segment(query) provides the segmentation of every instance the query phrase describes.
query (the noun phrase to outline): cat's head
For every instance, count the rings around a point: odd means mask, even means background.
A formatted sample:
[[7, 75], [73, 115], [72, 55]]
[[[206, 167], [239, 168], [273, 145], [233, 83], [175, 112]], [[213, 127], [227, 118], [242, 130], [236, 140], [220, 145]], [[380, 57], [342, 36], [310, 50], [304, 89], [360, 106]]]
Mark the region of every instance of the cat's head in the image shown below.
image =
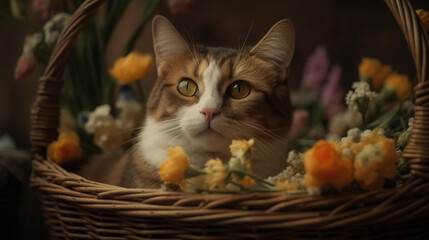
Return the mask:
[[[294, 31], [292, 23], [287, 20], [278, 21], [255, 46], [238, 49], [213, 48], [188, 44], [167, 19], [161, 16], [156, 16], [153, 21], [152, 29], [158, 76], [147, 103], [147, 119], [145, 129], [159, 129], [159, 134], [164, 136], [166, 145], [181, 145], [190, 157], [193, 164], [199, 165], [209, 159], [197, 159], [205, 156], [204, 153], [227, 157], [232, 139], [247, 139], [254, 138], [256, 142], [254, 170], [265, 164], [278, 161], [285, 162], [287, 148], [286, 141], [290, 126], [292, 113], [287, 79], [290, 64], [294, 50]], [[261, 169], [260, 175], [268, 175]]]

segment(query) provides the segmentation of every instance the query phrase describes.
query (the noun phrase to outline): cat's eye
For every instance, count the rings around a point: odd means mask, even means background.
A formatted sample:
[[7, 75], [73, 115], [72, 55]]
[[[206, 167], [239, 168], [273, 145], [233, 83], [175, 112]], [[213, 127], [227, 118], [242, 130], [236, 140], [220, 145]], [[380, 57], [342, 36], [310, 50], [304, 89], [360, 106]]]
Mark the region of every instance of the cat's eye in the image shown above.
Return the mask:
[[251, 88], [250, 84], [245, 81], [237, 81], [233, 83], [228, 87], [228, 94], [231, 98], [238, 99], [242, 99], [246, 97], [250, 94], [251, 90]]
[[179, 82], [177, 86], [177, 90], [183, 95], [188, 97], [195, 96], [198, 92], [198, 87], [196, 83], [192, 80], [187, 78], [184, 78]]

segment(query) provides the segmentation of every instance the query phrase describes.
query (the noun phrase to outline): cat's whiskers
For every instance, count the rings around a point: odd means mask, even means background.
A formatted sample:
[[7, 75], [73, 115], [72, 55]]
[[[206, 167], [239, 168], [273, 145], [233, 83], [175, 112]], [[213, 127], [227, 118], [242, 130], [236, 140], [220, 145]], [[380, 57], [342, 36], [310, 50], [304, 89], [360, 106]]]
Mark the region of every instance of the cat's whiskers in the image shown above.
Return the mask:
[[269, 143], [268, 143], [264, 140], [256, 138], [244, 130], [240, 128], [237, 128], [237, 130], [241, 136], [239, 136], [239, 139], [244, 137], [247, 140], [251, 139], [255, 139], [255, 147], [256, 153], [260, 155], [263, 159], [270, 159], [270, 150], [272, 150]]
[[187, 38], [189, 43], [188, 46], [190, 45], [190, 49], [189, 49], [192, 56], [192, 59], [198, 68], [200, 67], [200, 58], [199, 58], [196, 50], [196, 46], [188, 31], [186, 29], [185, 31], [187, 35]]
[[244, 121], [239, 122], [241, 123], [255, 130], [256, 130], [266, 136], [274, 140], [275, 141], [281, 141], [281, 138], [276, 134], [260, 125], [256, 123]]
[[253, 27], [253, 22], [249, 29], [245, 39], [242, 45], [238, 47], [237, 54], [236, 58], [233, 65], [233, 68], [235, 68], [237, 63], [241, 58], [241, 56], [244, 51], [246, 44], [247, 41], [249, 37], [251, 31]]
[[[253, 137], [256, 141], [255, 142], [255, 146], [265, 159], [270, 159], [271, 153], [276, 152], [280, 149], [275, 146], [284, 142], [280, 137], [272, 133], [267, 129], [255, 123], [245, 122], [241, 121], [240, 123], [233, 122], [234, 124], [235, 130], [239, 132], [242, 135], [249, 139]], [[268, 141], [267, 139], [263, 138], [259, 138], [255, 136], [253, 136], [248, 132], [252, 132], [252, 130], [256, 130], [261, 131], [266, 135], [271, 137], [270, 138], [274, 141]], [[248, 130], [245, 129], [239, 125], [243, 123], [245, 123], [244, 125], [250, 128], [252, 128]], [[260, 127], [255, 127], [258, 126]]]

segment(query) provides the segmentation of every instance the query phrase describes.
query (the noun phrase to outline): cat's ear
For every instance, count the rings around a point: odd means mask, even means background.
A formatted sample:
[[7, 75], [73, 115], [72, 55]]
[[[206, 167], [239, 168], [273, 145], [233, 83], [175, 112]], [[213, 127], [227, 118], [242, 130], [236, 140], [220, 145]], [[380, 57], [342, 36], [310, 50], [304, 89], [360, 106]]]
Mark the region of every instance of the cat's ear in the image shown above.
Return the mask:
[[158, 69], [160, 69], [163, 63], [170, 57], [174, 55], [190, 51], [188, 46], [186, 42], [171, 23], [164, 17], [160, 15], [154, 17], [152, 24], [152, 32], [154, 49], [156, 57], [156, 61]]
[[290, 64], [294, 52], [295, 44], [295, 31], [292, 22], [289, 20], [283, 19], [276, 23], [268, 32], [250, 51], [254, 53], [259, 57], [267, 60], [278, 66], [281, 69], [286, 69]]

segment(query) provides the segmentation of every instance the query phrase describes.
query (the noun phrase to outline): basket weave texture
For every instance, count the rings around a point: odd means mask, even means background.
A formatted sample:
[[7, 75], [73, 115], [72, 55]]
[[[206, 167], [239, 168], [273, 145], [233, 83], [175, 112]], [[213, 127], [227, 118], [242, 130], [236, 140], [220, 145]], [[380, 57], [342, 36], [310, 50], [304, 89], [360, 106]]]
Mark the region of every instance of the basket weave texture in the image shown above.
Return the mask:
[[403, 154], [410, 164], [412, 178], [400, 188], [379, 190], [361, 194], [316, 197], [307, 195], [289, 196], [274, 194], [257, 194], [235, 195], [213, 194], [208, 195], [172, 192], [149, 189], [128, 189], [90, 181], [67, 171], [45, 157], [47, 145], [56, 139], [59, 122], [59, 101], [62, 83], [62, 76], [74, 41], [84, 26], [104, 0], [86, 0], [74, 14], [60, 36], [44, 74], [39, 80], [37, 95], [31, 114], [32, 128], [30, 135], [32, 146], [33, 160], [32, 185], [39, 189], [45, 215], [45, 220], [50, 228], [50, 233], [53, 238], [66, 239], [179, 239], [294, 239], [298, 238], [355, 239], [371, 239], [422, 238], [429, 236], [429, 111], [428, 38], [422, 24], [407, 0], [385, 0], [404, 34], [416, 67], [418, 83], [414, 90], [416, 95], [416, 102], [412, 134]]

